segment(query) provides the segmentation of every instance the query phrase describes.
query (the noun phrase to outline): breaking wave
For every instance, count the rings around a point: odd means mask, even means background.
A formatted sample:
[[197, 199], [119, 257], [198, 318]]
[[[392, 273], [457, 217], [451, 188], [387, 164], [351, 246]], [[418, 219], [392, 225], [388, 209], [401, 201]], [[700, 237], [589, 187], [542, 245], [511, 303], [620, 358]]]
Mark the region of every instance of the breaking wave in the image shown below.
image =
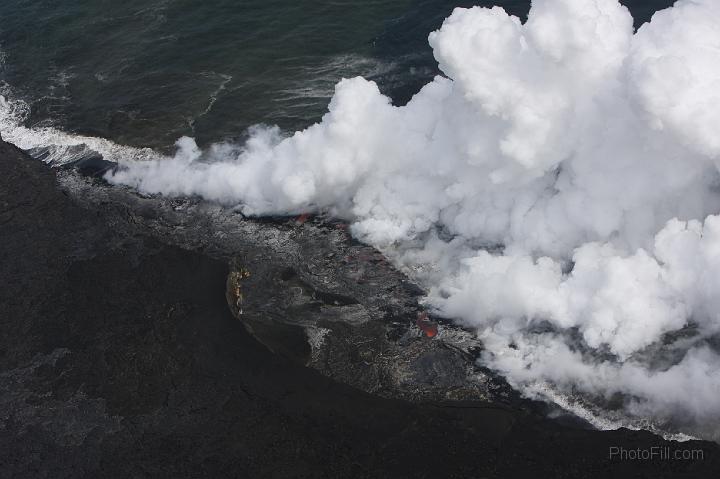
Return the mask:
[[4, 140], [8, 141], [38, 157], [53, 166], [60, 166], [71, 163], [92, 154], [100, 153], [105, 160], [113, 162], [158, 160], [169, 159], [149, 148], [136, 148], [120, 145], [106, 139], [88, 136], [76, 135], [51, 126], [29, 127], [24, 124], [30, 112], [29, 106], [25, 101], [13, 97], [11, 89], [6, 85], [1, 85], [0, 90], [0, 131]]

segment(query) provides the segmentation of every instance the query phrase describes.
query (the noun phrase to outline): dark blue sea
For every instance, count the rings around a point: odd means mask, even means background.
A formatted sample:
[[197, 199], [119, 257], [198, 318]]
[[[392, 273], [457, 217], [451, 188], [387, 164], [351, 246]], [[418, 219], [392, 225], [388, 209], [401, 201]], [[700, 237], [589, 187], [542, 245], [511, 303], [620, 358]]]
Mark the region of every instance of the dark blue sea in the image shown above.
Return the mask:
[[[122, 2], [102, 0], [3, 0], [0, 5], [0, 94], [28, 106], [22, 120], [27, 127], [51, 126], [70, 133], [110, 139], [120, 144], [167, 150], [182, 135], [194, 136], [201, 145], [224, 140], [240, 141], [249, 126], [257, 123], [279, 125], [284, 131], [294, 131], [317, 121], [324, 112], [338, 79], [360, 75], [375, 80], [396, 104], [403, 104], [438, 72], [426, 38], [456, 6], [499, 5], [522, 19], [529, 9], [529, 0], [499, 0], [480, 2], [438, 0], [298, 1], [274, 0], [127, 0]], [[639, 24], [648, 20], [654, 11], [672, 4], [672, 0], [624, 0]]]

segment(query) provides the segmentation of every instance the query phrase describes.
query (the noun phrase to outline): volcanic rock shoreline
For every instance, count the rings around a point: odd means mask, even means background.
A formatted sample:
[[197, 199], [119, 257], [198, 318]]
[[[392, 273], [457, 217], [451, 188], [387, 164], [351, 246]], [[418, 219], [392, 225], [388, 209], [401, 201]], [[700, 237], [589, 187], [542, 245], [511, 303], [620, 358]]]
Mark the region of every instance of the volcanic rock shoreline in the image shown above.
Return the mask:
[[[302, 225], [283, 222], [231, 221], [203, 202], [143, 198], [123, 189], [103, 186], [96, 177], [54, 170], [0, 139], [0, 478], [151, 477], [339, 477], [346, 478], [499, 477], [715, 477], [720, 471], [719, 445], [700, 441], [673, 443], [643, 431], [594, 431], [543, 418], [532, 403], [519, 400], [488, 372], [469, 368], [472, 353], [440, 326], [439, 338], [429, 339], [414, 323], [421, 311], [414, 288], [369, 248], [343, 239], [342, 227], [318, 218]], [[655, 446], [703, 450], [703, 460], [610, 460], [610, 447], [647, 450]]]

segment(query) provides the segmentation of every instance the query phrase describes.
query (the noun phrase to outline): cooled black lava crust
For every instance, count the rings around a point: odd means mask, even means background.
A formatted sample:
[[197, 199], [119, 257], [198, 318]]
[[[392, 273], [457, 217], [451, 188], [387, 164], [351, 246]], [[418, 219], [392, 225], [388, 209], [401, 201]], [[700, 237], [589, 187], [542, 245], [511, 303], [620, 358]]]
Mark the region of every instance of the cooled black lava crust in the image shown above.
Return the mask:
[[373, 397], [271, 353], [251, 337], [228, 309], [225, 294], [228, 266], [197, 251], [186, 250], [145, 235], [131, 223], [80, 206], [57, 186], [53, 171], [9, 144], [0, 141], [0, 478], [210, 477], [471, 478], [507, 477], [716, 477], [720, 469], [719, 446], [705, 442], [684, 443], [682, 447], [704, 449], [704, 461], [610, 461], [610, 446], [632, 449], [663, 445], [678, 447], [648, 433], [623, 430], [608, 432], [573, 429], [524, 411], [493, 403], [432, 404]]

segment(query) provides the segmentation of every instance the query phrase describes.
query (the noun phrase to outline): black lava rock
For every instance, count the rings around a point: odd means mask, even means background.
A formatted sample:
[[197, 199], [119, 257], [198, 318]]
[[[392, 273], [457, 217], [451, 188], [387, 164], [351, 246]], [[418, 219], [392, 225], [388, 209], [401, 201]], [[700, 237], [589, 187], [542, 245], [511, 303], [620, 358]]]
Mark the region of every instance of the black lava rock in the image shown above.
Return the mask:
[[[54, 172], [11, 145], [0, 142], [0, 470], [1, 478], [196, 477], [346, 477], [350, 478], [497, 477], [716, 477], [720, 469], [718, 445], [706, 442], [668, 443], [648, 433], [623, 430], [603, 432], [567, 427], [534, 414], [496, 403], [473, 401], [414, 402], [374, 396], [331, 379], [273, 352], [255, 340], [229, 309], [226, 296], [229, 268], [209, 243], [184, 247], [147, 232], [140, 222], [158, 223], [163, 218], [152, 211], [105, 202], [90, 208], [58, 187]], [[654, 446], [703, 450], [703, 461], [622, 461], [609, 459], [610, 448], [645, 449]], [[324, 295], [310, 295], [312, 307], [357, 308], [353, 301], [338, 298], [331, 284]], [[281, 295], [292, 275], [282, 275], [276, 284], [274, 272], [266, 275], [267, 296]], [[453, 356], [439, 350], [423, 360], [436, 364], [456, 364]], [[280, 265], [287, 260], [277, 256], [268, 263]], [[419, 374], [415, 381], [430, 381], [433, 377]]]

